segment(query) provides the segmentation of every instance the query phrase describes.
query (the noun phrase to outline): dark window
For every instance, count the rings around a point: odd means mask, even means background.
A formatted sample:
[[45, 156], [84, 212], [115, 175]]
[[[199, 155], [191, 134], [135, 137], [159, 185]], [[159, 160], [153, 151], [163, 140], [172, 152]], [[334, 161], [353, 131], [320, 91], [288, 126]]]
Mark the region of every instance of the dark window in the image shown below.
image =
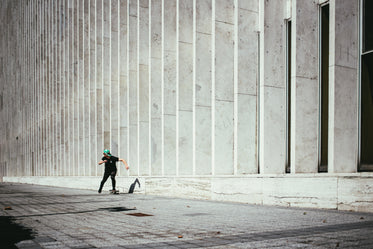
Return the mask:
[[286, 60], [287, 66], [286, 64], [287, 70], [287, 121], [287, 152], [286, 169], [286, 173], [290, 173], [290, 168], [291, 148], [291, 20], [287, 20], [287, 42], [286, 46], [287, 52], [287, 62]]
[[321, 49], [320, 54], [321, 58], [321, 67], [320, 65], [321, 75], [320, 87], [321, 89], [320, 94], [321, 99], [320, 104], [321, 111], [320, 138], [320, 153], [319, 172], [327, 172], [328, 156], [328, 122], [329, 88], [329, 4], [321, 6], [320, 20], [321, 26], [320, 35]]
[[363, 28], [362, 39], [363, 37], [362, 48], [363, 52], [367, 52], [368, 51], [373, 50], [373, 24], [372, 26], [373, 20], [373, 13], [372, 15], [373, 7], [373, 1], [371, 0], [364, 0], [362, 6], [363, 6], [362, 11], [363, 9]]
[[373, 21], [372, 17], [373, 5], [373, 1], [364, 0], [366, 1], [362, 1], [362, 16], [363, 14], [362, 22], [362, 44], [361, 67], [361, 84], [360, 88], [361, 104], [360, 130], [361, 134], [360, 141], [360, 160], [359, 171], [373, 171], [373, 33]]

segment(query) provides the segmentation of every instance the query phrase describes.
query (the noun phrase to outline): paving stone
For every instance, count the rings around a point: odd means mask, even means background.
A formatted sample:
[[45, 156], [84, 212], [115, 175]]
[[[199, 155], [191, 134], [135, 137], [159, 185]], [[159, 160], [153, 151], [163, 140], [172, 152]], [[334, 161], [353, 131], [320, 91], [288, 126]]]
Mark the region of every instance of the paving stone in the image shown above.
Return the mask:
[[[21, 184], [0, 183], [0, 206], [11, 206], [13, 210], [0, 210], [1, 217], [11, 217], [16, 224], [30, 230], [34, 237], [17, 243], [18, 248], [119, 248], [257, 248], [372, 248], [373, 242], [373, 214], [367, 213], [342, 212], [334, 210], [321, 210], [262, 206], [211, 201], [159, 197], [138, 194], [128, 195], [120, 195], [98, 194], [94, 191]], [[142, 213], [153, 215], [140, 217], [125, 215], [132, 213]]]

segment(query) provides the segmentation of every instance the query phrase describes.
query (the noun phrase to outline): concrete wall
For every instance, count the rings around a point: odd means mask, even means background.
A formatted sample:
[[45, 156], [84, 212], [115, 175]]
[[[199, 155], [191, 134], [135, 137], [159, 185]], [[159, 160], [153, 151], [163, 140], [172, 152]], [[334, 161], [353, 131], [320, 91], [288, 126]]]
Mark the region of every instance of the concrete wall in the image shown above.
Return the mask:
[[[130, 169], [127, 173], [119, 164], [119, 186], [124, 192], [134, 177], [139, 177], [144, 187], [143, 193], [182, 196], [251, 203], [372, 211], [372, 173], [357, 173], [359, 133], [358, 117], [359, 61], [358, 38], [359, 8], [358, 0], [330, 1], [329, 142], [328, 173], [318, 173], [319, 143], [319, 4], [326, 1], [263, 0], [17, 0], [3, 1], [0, 7], [0, 64], [0, 177], [7, 181], [89, 188], [95, 189], [103, 172], [103, 167], [96, 165], [106, 147], [129, 162]], [[290, 18], [292, 22], [291, 93], [287, 89], [286, 46], [286, 20]], [[285, 174], [287, 158], [287, 143], [290, 143], [291, 174]], [[291, 129], [287, 130], [287, 109], [291, 110]], [[291, 96], [291, 107], [287, 106], [287, 95]], [[289, 132], [292, 140], [287, 141]]]

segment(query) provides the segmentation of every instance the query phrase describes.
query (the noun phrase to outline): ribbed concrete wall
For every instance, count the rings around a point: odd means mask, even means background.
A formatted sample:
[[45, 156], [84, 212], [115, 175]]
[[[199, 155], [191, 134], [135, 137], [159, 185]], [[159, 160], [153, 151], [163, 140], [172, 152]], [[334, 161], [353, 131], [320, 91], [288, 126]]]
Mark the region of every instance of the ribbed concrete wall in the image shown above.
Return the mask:
[[93, 176], [101, 174], [101, 169], [96, 166], [104, 148], [110, 148], [112, 153], [128, 160], [131, 175], [226, 175], [252, 173], [258, 173], [257, 154], [258, 17], [259, 1], [164, 0], [130, 0], [126, 1], [78, 0], [41, 1], [31, 0], [27, 1], [3, 1], [1, 5], [1, 121], [2, 131], [0, 163], [3, 174], [9, 176]]
[[[284, 0], [2, 0], [0, 8], [0, 176], [8, 181], [90, 188], [96, 188], [103, 171], [97, 164], [105, 148], [128, 161], [130, 168], [129, 175], [139, 177], [146, 193], [183, 196], [264, 204], [288, 205], [367, 211], [373, 211], [371, 204], [373, 198], [372, 173], [358, 173], [359, 127], [359, 0], [330, 0], [328, 160], [327, 173], [318, 173], [320, 145], [320, 57], [320, 6], [325, 0], [306, 1]], [[291, 19], [291, 47], [287, 47], [286, 22]], [[117, 185], [122, 190], [126, 188], [127, 178]], [[286, 60], [291, 61], [291, 74], [288, 75]], [[118, 175], [127, 176], [120, 164]], [[291, 174], [284, 174], [287, 166], [291, 169]], [[291, 57], [287, 59], [287, 49], [291, 49]], [[291, 104], [286, 103], [290, 95]]]

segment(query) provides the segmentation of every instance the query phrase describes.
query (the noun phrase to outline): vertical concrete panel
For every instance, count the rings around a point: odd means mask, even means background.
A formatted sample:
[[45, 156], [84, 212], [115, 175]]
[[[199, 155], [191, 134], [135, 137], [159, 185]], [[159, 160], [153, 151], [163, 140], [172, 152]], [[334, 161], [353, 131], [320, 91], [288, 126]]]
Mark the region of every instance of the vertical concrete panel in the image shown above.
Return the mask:
[[179, 139], [178, 143], [179, 157], [179, 174], [184, 175], [191, 175], [193, 172], [193, 155], [193, 117], [192, 113], [193, 107], [193, 47], [192, 43], [193, 41], [193, 1], [189, 0], [187, 1], [179, 1], [179, 17], [178, 32], [179, 36], [178, 47], [178, 97], [179, 101], [178, 106], [179, 107], [178, 114], [178, 126], [179, 133], [178, 135]]
[[[285, 139], [285, 134], [285, 97], [283, 88], [262, 87], [261, 92], [263, 100], [263, 110], [261, 123], [263, 121], [264, 138], [262, 146], [264, 156], [261, 160], [260, 173], [266, 174], [271, 173], [285, 173]], [[274, 142], [276, 146], [273, 145]]]
[[318, 5], [313, 1], [293, 1], [292, 8], [292, 13], [293, 21], [295, 26], [292, 39], [293, 46], [292, 61], [292, 75], [296, 85], [291, 88], [295, 90], [294, 105], [296, 111], [292, 111], [294, 119], [292, 126], [295, 132], [291, 135], [293, 138], [293, 158], [291, 162], [291, 173], [304, 173], [317, 172], [318, 168], [318, 146], [319, 102], [318, 63]]
[[358, 92], [359, 88], [358, 84], [358, 64], [359, 52], [356, 45], [358, 42], [358, 35], [359, 15], [358, 11], [359, 1], [330, 1], [330, 16], [331, 34], [329, 39], [331, 52], [330, 55], [329, 84], [331, 85], [329, 97], [330, 126], [329, 131], [329, 153], [328, 172], [335, 173], [348, 173], [357, 171], [358, 139]]
[[72, 14], [73, 16], [73, 46], [74, 52], [73, 50], [72, 68], [73, 74], [72, 78], [73, 83], [72, 90], [74, 92], [74, 96], [72, 102], [74, 108], [73, 113], [73, 124], [74, 130], [73, 134], [74, 148], [73, 153], [74, 151], [73, 171], [73, 175], [76, 176], [80, 175], [83, 165], [80, 165], [77, 163], [78, 159], [78, 155], [83, 156], [83, 149], [81, 145], [82, 137], [80, 134], [82, 134], [82, 130], [80, 130], [82, 109], [82, 100], [81, 96], [82, 88], [80, 84], [82, 80], [80, 77], [81, 68], [80, 68], [83, 64], [82, 59], [82, 55], [80, 49], [80, 41], [82, 37], [81, 32], [80, 23], [80, 15], [79, 8], [81, 3], [78, 1], [74, 1], [73, 4]]
[[149, 117], [150, 112], [149, 107], [149, 62], [149, 14], [148, 1], [144, 0], [140, 1], [139, 12], [139, 19], [138, 17], [139, 25], [139, 38], [138, 42], [139, 50], [138, 54], [139, 58], [139, 119], [140, 123], [139, 138], [139, 148], [141, 152], [139, 155], [139, 163], [140, 175], [149, 175], [149, 168], [150, 164], [149, 160], [150, 156], [149, 145]]
[[164, 175], [170, 175], [168, 176], [176, 175], [176, 119], [175, 115], [164, 115]]
[[[97, 154], [95, 158], [96, 160], [96, 166], [98, 161], [102, 158], [102, 154], [104, 149], [103, 136], [103, 124], [104, 120], [103, 113], [103, 57], [103, 4], [102, 0], [98, 0], [96, 3], [96, 70], [96, 110], [97, 120], [96, 124], [97, 132]], [[99, 165], [97, 171], [98, 175], [101, 175], [102, 170]]]
[[97, 41], [96, 37], [97, 33], [96, 32], [97, 28], [96, 24], [97, 20], [96, 5], [96, 0], [90, 0], [89, 5], [89, 42], [89, 61], [90, 59], [89, 66], [90, 75], [89, 94], [90, 94], [89, 105], [90, 120], [89, 121], [90, 125], [89, 144], [89, 150], [90, 154], [89, 156], [90, 170], [89, 175], [94, 176], [98, 175], [97, 161], [97, 154], [98, 150], [97, 145], [97, 123], [98, 119], [97, 114], [97, 94], [96, 90], [97, 86], [97, 70], [98, 70], [96, 61], [97, 57], [96, 42]]
[[234, 169], [233, 166], [233, 135], [234, 131], [233, 110], [234, 109], [233, 102], [221, 101], [217, 100], [215, 103], [215, 140], [215, 175], [226, 175], [233, 174]]
[[233, 23], [234, 10], [234, 6], [222, 1], [216, 1], [215, 18], [215, 90], [215, 107], [213, 111], [215, 112], [214, 135], [213, 133], [215, 144], [213, 145], [215, 148], [215, 167], [214, 174], [233, 174], [234, 170], [233, 160], [234, 146], [234, 125], [233, 121], [234, 105], [233, 101], [234, 99], [234, 26], [229, 23]]
[[158, 176], [162, 175], [162, 124], [162, 120], [159, 118], [152, 118], [151, 129], [151, 175], [154, 176]]
[[257, 129], [257, 102], [258, 70], [258, 27], [258, 21], [259, 17], [258, 10], [258, 2], [252, 5], [250, 11], [241, 7], [247, 8], [248, 6], [243, 5], [243, 1], [239, 1], [239, 8], [237, 12], [237, 77], [236, 102], [237, 108], [237, 135], [236, 133], [237, 142], [235, 147], [237, 159], [237, 174], [258, 173], [257, 154]]
[[[112, 152], [116, 155], [118, 155], [119, 139], [119, 93], [119, 59], [118, 55], [119, 49], [118, 51], [119, 45], [119, 35], [118, 12], [118, 0], [112, 0], [111, 3], [111, 104], [110, 102], [111, 110], [111, 141], [110, 148]], [[121, 167], [118, 167], [118, 174], [121, 171]]]
[[211, 128], [212, 124], [211, 119], [211, 107], [207, 106], [195, 106], [195, 113], [196, 132], [195, 149], [195, 162], [196, 166], [195, 175], [212, 175], [212, 162], [211, 157], [212, 159], [211, 148], [212, 148], [211, 143], [212, 139]]
[[221, 22], [216, 22], [215, 27], [216, 27], [215, 34], [215, 46], [217, 50], [215, 54], [215, 98], [218, 100], [233, 101], [234, 97], [233, 93], [234, 89], [234, 27], [233, 25]]
[[110, 127], [111, 129], [111, 104], [110, 106], [111, 100], [111, 65], [111, 1], [103, 1], [103, 69], [104, 67], [103, 74], [104, 87], [103, 90], [103, 96], [104, 100], [103, 100], [104, 130], [104, 148], [110, 148], [111, 134]]
[[162, 78], [162, 53], [163, 55], [162, 46], [162, 1], [152, 0], [151, 3], [151, 18], [150, 16], [151, 24], [150, 33], [151, 59], [150, 77], [151, 87], [151, 101], [150, 105], [151, 111], [151, 149], [150, 154], [151, 152], [151, 175], [162, 175], [162, 144], [162, 106], [162, 90], [163, 85]]
[[223, 22], [229, 24], [234, 24], [234, 8], [236, 7], [234, 3], [234, 0], [215, 0], [216, 11], [215, 14], [215, 20], [218, 22]]
[[284, 22], [284, 1], [276, 1], [270, 2], [266, 1], [264, 5], [264, 25], [263, 29], [264, 41], [261, 59], [264, 73], [262, 78], [260, 92], [261, 105], [260, 122], [261, 139], [260, 144], [261, 145], [260, 172], [264, 174], [271, 173], [285, 173], [285, 153], [286, 149], [285, 136], [285, 123], [286, 117], [285, 104], [285, 72], [283, 64], [285, 60], [285, 55], [282, 44], [284, 44], [284, 36], [282, 27]]
[[128, 25], [127, 20], [128, 16], [127, 1], [120, 1], [119, 4], [119, 24], [120, 22], [119, 31], [119, 72], [120, 76], [119, 87], [119, 125], [120, 129], [119, 140], [119, 146], [118, 151], [121, 156], [127, 160], [129, 152], [128, 143], [128, 86], [128, 81], [127, 83], [128, 76], [127, 65], [128, 58], [127, 54], [128, 36], [127, 34], [128, 30]]
[[257, 134], [257, 96], [254, 95], [238, 94], [237, 99], [237, 109], [238, 114], [237, 119], [237, 174], [254, 174], [258, 173], [258, 164], [257, 143], [258, 139]]
[[196, 54], [195, 63], [195, 107], [194, 111], [195, 121], [195, 175], [210, 175], [212, 172], [212, 145], [211, 143], [212, 139], [211, 126], [212, 128], [211, 117], [211, 107], [212, 75], [211, 73], [212, 67], [211, 63], [212, 59], [212, 39], [211, 35], [212, 23], [212, 4], [211, 0], [205, 0], [201, 1], [196, 1], [196, 21], [195, 56]]
[[163, 90], [164, 100], [163, 110], [164, 116], [164, 128], [163, 126], [164, 134], [164, 164], [163, 175], [176, 175], [176, 100], [176, 23], [176, 0], [171, 1], [164, 1], [164, 9], [163, 18], [164, 22], [163, 27], [164, 31], [163, 46], [164, 51], [163, 54], [164, 65], [163, 74], [163, 81], [164, 86]]
[[90, 162], [91, 155], [90, 144], [91, 146], [90, 133], [91, 128], [90, 123], [90, 98], [91, 96], [90, 91], [91, 89], [90, 84], [91, 84], [90, 55], [90, 0], [84, 0], [83, 9], [84, 18], [83, 21], [83, 53], [84, 71], [84, 75], [83, 82], [84, 80], [83, 95], [83, 139], [84, 157], [86, 162], [84, 166], [84, 175], [89, 176], [91, 175], [92, 167], [95, 167]]
[[128, 83], [129, 91], [129, 153], [129, 163], [131, 167], [130, 172], [131, 175], [138, 175], [138, 96], [137, 89], [138, 79], [137, 75], [138, 61], [138, 49], [137, 45], [138, 29], [137, 31], [138, 23], [138, 15], [137, 0], [129, 0], [129, 22], [128, 26], [129, 28], [129, 41], [128, 39], [129, 45], [128, 55], [129, 57], [129, 79]]

